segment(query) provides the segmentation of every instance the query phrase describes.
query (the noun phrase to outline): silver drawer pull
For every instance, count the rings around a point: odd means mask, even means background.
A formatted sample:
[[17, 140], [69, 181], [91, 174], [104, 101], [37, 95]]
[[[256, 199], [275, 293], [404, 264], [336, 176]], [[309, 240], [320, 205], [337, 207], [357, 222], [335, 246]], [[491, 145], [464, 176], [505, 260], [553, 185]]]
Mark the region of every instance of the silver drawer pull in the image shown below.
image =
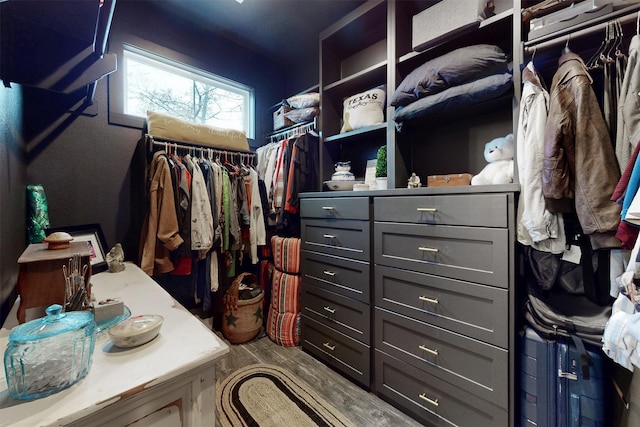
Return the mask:
[[324, 234], [323, 237], [329, 239], [334, 239], [335, 237], [334, 235], [326, 234]]
[[324, 274], [330, 276], [335, 276], [336, 273], [335, 272], [324, 270], [326, 271], [323, 271]]
[[438, 210], [435, 208], [417, 208], [417, 211], [420, 212], [435, 212]]
[[429, 353], [436, 356], [439, 354], [438, 350], [431, 349], [422, 345], [420, 345], [419, 348], [420, 349]]
[[322, 209], [325, 210], [329, 210], [331, 211], [335, 209], [334, 207], [328, 206], [322, 206]]
[[418, 247], [418, 250], [425, 252], [437, 253], [438, 251], [438, 249], [436, 248], [422, 247]]
[[332, 309], [328, 306], [326, 306], [322, 308], [324, 309], [324, 310], [332, 314], [334, 314], [336, 310], [337, 309]]
[[433, 400], [427, 397], [425, 397], [427, 396], [423, 393], [418, 396], [423, 400], [424, 400], [434, 406], [439, 406], [438, 399]]
[[419, 300], [424, 301], [435, 304], [438, 304], [439, 302], [439, 300], [435, 298], [430, 298], [425, 296], [421, 296], [420, 295]]
[[336, 347], [335, 345], [331, 346], [328, 342], [324, 343], [323, 342], [323, 346], [331, 351], [334, 351]]

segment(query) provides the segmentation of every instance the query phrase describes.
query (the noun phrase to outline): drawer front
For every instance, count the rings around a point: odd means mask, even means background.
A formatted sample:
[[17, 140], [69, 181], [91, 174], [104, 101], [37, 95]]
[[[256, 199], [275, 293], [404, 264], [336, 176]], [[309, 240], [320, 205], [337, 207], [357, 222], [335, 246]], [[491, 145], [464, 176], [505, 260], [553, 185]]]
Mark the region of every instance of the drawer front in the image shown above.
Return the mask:
[[476, 426], [503, 427], [509, 425], [509, 418], [507, 410], [499, 407], [477, 397], [466, 390], [462, 389], [376, 350], [374, 355], [375, 363], [375, 387], [377, 394], [393, 401], [418, 417], [425, 425], [434, 426]]
[[370, 254], [370, 234], [368, 221], [344, 220], [312, 220], [302, 220], [302, 240], [301, 249], [319, 252], [368, 262]]
[[506, 288], [509, 282], [509, 233], [507, 229], [499, 229], [471, 227], [438, 226], [375, 222], [374, 228], [375, 240], [375, 263], [447, 277]]
[[370, 264], [367, 262], [352, 260], [309, 251], [302, 251], [301, 265], [302, 281], [363, 302], [369, 304], [370, 300], [370, 288], [369, 284], [370, 272]]
[[509, 383], [508, 378], [508, 352], [503, 349], [475, 340], [459, 334], [380, 309], [375, 309], [375, 348], [445, 381], [470, 392], [503, 408], [508, 408]]
[[409, 223], [497, 227], [506, 228], [508, 224], [508, 194], [470, 194], [468, 195], [444, 195], [393, 197], [375, 197], [374, 202], [374, 221], [404, 222]]
[[328, 291], [324, 289], [309, 285], [303, 282], [301, 292], [302, 313], [307, 316], [326, 326], [330, 327], [350, 337], [360, 341], [368, 345], [370, 344], [370, 306], [361, 302]]
[[506, 289], [499, 288], [403, 270], [377, 265], [375, 269], [375, 305], [407, 316], [505, 348], [508, 346], [508, 293]]
[[301, 199], [301, 218], [343, 219], [369, 220], [370, 216], [369, 209], [369, 197], [332, 197], [330, 198], [323, 198]]
[[357, 382], [368, 388], [370, 387], [370, 347], [360, 342], [348, 337], [333, 329], [323, 325], [304, 315], [302, 315], [302, 348], [322, 361], [338, 370]]

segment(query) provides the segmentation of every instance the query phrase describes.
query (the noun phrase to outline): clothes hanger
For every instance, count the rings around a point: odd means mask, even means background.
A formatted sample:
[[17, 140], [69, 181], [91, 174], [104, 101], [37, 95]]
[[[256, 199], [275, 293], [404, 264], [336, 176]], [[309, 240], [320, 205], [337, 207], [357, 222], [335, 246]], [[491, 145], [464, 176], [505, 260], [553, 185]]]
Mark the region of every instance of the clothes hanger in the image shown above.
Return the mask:
[[608, 41], [608, 25], [605, 29], [605, 37], [598, 48], [588, 61], [587, 61], [585, 65], [588, 70], [593, 70], [599, 68], [603, 66], [601, 62], [601, 56], [602, 52], [606, 49]]
[[569, 47], [569, 43], [571, 36], [571, 34], [570, 33], [566, 41], [565, 46], [562, 51], [562, 55], [573, 52], [572, 51]]

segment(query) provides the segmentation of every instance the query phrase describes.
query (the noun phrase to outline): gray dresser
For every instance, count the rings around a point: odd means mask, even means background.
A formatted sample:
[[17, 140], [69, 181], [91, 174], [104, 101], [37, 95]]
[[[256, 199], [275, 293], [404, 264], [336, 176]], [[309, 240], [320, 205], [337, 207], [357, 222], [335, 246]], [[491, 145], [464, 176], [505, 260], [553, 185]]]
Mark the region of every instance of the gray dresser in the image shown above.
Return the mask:
[[513, 225], [513, 193], [463, 194], [391, 197], [374, 197], [374, 246], [375, 274], [374, 347], [375, 389], [378, 394], [398, 404], [431, 425], [461, 425], [508, 426], [511, 391], [510, 316], [510, 288], [513, 281]]
[[460, 425], [499, 426], [513, 425], [516, 338], [515, 291], [515, 192], [496, 187], [493, 192], [479, 193], [469, 187], [452, 190], [432, 189], [367, 192], [362, 196], [302, 198], [302, 272], [303, 348], [356, 381], [371, 388], [374, 393], [402, 409], [427, 425], [440, 426]]
[[370, 197], [329, 197], [301, 200], [302, 226], [301, 258], [302, 284], [301, 288], [302, 326], [302, 348], [366, 388], [370, 388], [371, 342], [371, 284], [371, 242]]

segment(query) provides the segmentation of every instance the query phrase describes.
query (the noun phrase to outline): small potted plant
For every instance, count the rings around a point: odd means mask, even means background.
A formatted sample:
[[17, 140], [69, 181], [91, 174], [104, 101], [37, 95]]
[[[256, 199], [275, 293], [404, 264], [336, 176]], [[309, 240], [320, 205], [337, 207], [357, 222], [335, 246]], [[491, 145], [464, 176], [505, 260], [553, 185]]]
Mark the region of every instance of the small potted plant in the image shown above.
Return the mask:
[[376, 189], [387, 189], [387, 146], [383, 145], [377, 150], [376, 169], [375, 175], [376, 181]]

